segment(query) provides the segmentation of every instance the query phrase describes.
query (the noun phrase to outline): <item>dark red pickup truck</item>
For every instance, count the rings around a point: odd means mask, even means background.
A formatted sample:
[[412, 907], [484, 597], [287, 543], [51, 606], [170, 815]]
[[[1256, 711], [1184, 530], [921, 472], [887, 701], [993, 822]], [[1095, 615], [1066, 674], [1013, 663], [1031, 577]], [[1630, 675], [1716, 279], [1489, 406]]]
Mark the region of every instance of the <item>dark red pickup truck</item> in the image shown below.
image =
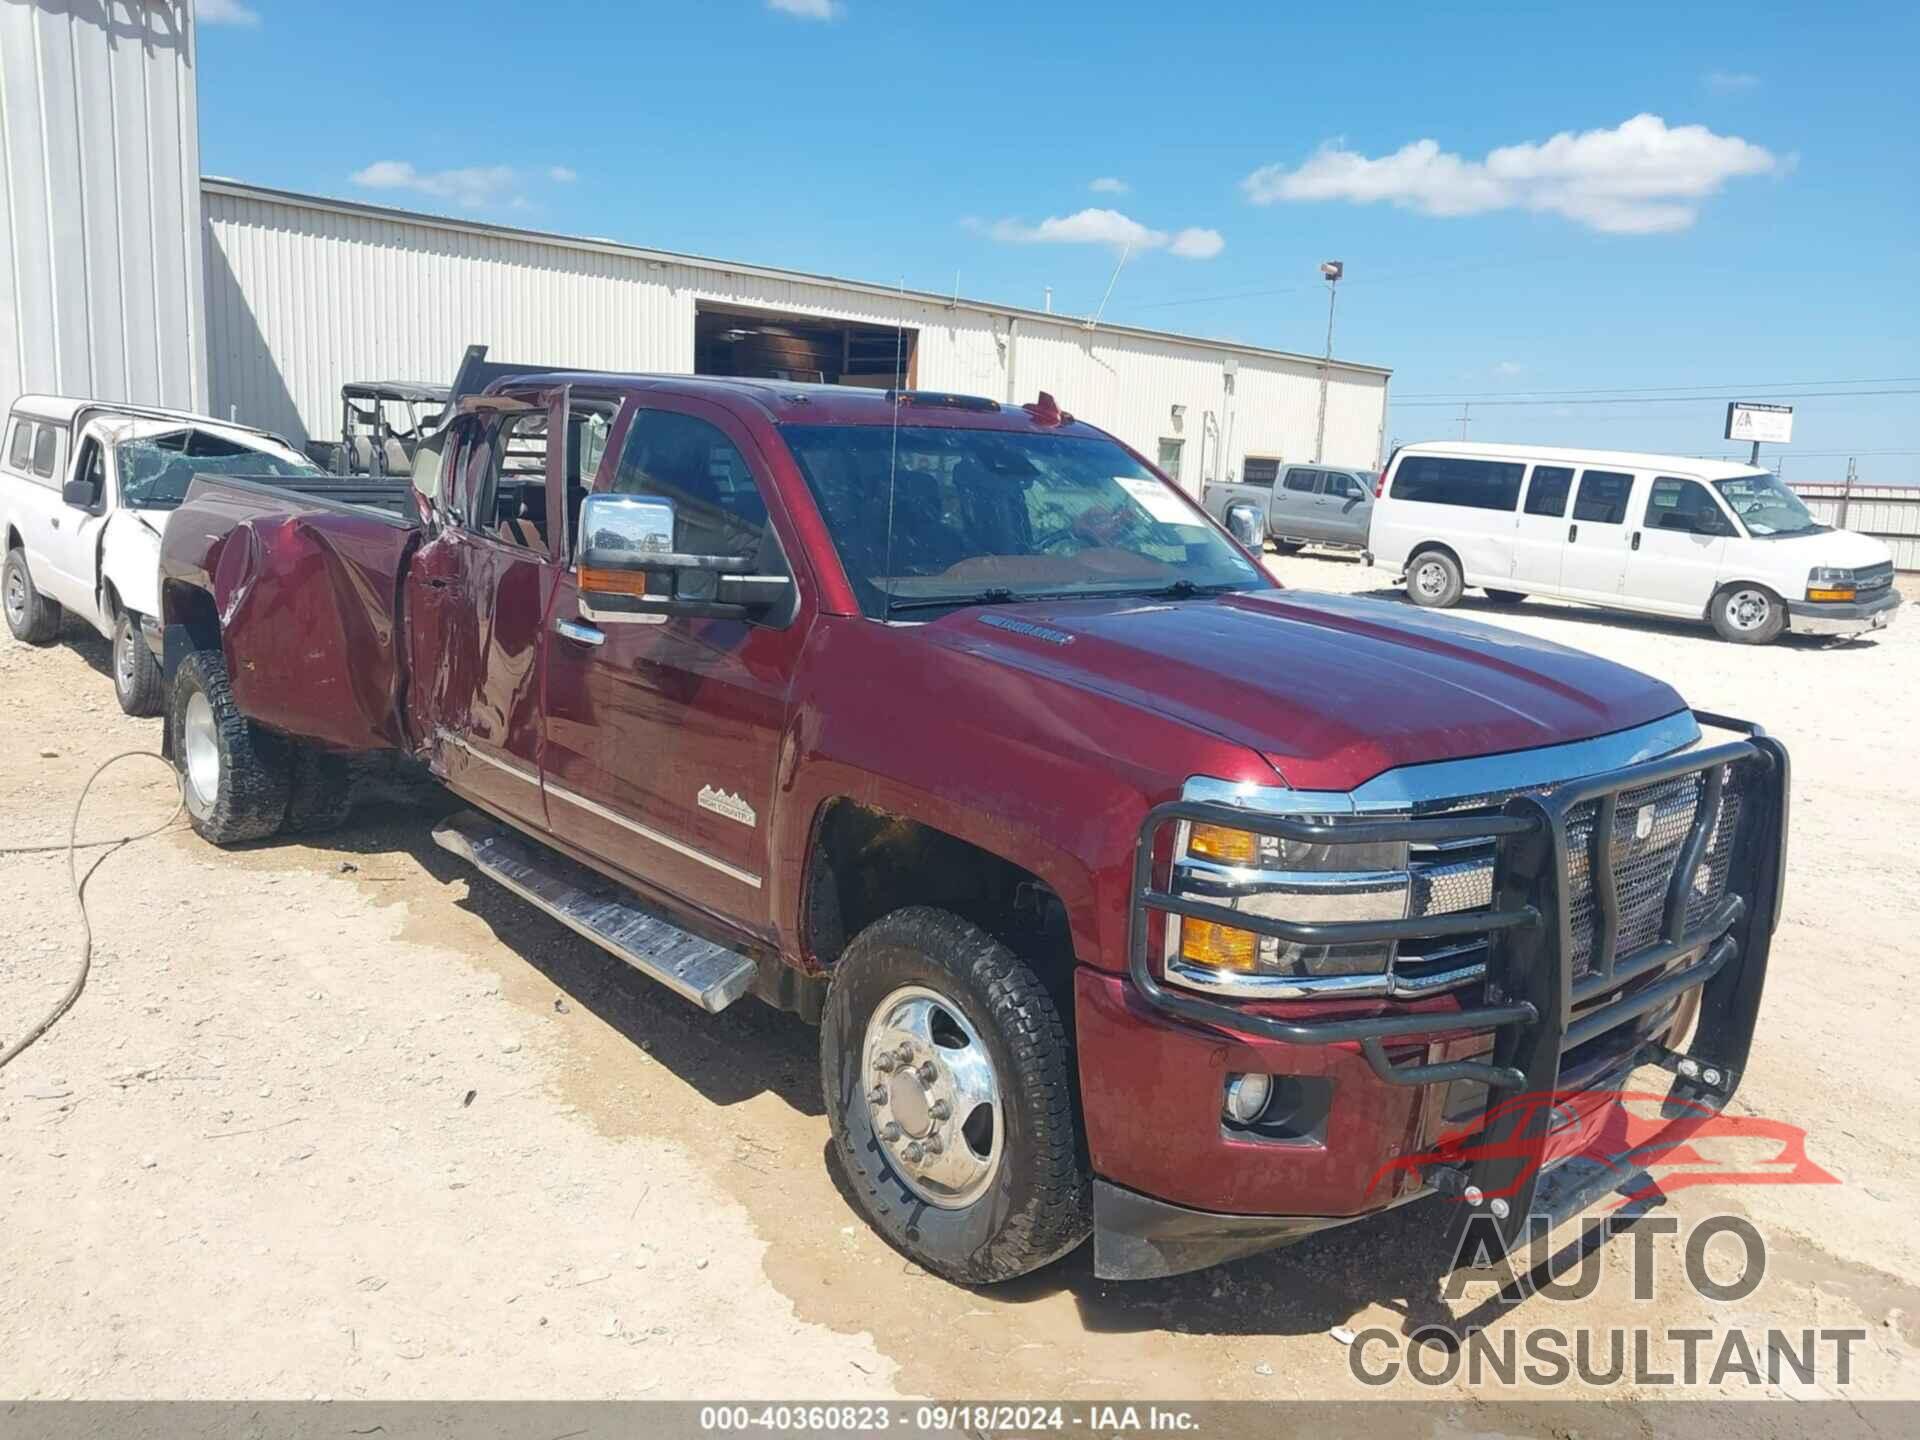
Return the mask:
[[1290, 592], [1132, 450], [1053, 406], [755, 381], [494, 370], [484, 385], [458, 385], [448, 421], [388, 510], [233, 479], [200, 479], [169, 527], [162, 567], [171, 750], [199, 832], [224, 844], [342, 819], [347, 754], [389, 747], [419, 758], [474, 808], [439, 827], [438, 841], [674, 991], [716, 1011], [748, 992], [817, 1020], [833, 1146], [871, 1223], [926, 1268], [970, 1284], [1019, 1276], [1093, 1237], [1102, 1276], [1166, 1275], [1250, 1252], [1438, 1190], [1511, 1236], [1552, 1188], [1556, 1104], [1492, 1106], [1515, 1126], [1459, 1165], [1404, 1163], [1500, 1096], [1598, 1094], [1639, 1063], [1666, 1064], [1686, 1099], [1723, 1104], [1744, 1068], [1780, 901], [1787, 756], [1756, 727], [1691, 711], [1666, 684], [1591, 656], [1392, 603]]

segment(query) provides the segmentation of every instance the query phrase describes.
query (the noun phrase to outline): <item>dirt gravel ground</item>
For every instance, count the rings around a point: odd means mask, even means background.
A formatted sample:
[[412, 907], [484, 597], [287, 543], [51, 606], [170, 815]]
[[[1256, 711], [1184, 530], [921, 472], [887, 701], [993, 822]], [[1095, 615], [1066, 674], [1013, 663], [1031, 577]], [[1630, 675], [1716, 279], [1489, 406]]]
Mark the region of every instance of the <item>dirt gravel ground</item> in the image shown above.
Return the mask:
[[[1735, 648], [1700, 630], [1538, 602], [1503, 611], [1470, 596], [1462, 615], [1610, 655], [1673, 680], [1695, 705], [1759, 719], [1790, 745], [1795, 762], [1790, 890], [1751, 1071], [1734, 1109], [1804, 1126], [1810, 1153], [1840, 1184], [1677, 1191], [1669, 1214], [1749, 1214], [1770, 1242], [1766, 1281], [1745, 1301], [1715, 1306], [1679, 1286], [1674, 1241], [1660, 1240], [1661, 1298], [1632, 1300], [1625, 1243], [1604, 1247], [1600, 1287], [1578, 1304], [1440, 1297], [1435, 1214], [1424, 1204], [1202, 1275], [1128, 1286], [1095, 1281], [1086, 1250], [1016, 1285], [970, 1293], [918, 1272], [862, 1225], [828, 1169], [812, 1030], [751, 1001], [706, 1018], [436, 850], [428, 830], [452, 802], [430, 784], [375, 784], [351, 827], [323, 842], [215, 852], [182, 827], [104, 857], [90, 888], [97, 948], [92, 984], [74, 1012], [0, 1079], [0, 1394], [9, 1397], [991, 1397], [1019, 1399], [1428, 1397], [1408, 1380], [1367, 1392], [1351, 1377], [1343, 1331], [1469, 1319], [1486, 1326], [1860, 1326], [1849, 1398], [1920, 1397], [1919, 1049], [1909, 1036], [1920, 972], [1920, 888], [1913, 883], [1920, 784], [1911, 715], [1920, 687], [1920, 613], [1870, 643]], [[87, 774], [117, 750], [159, 748], [159, 722], [125, 719], [112, 701], [104, 644], [72, 623], [45, 651], [0, 641], [0, 846], [59, 842]], [[69, 982], [77, 937], [60, 853], [0, 857], [0, 1038], [18, 1034]], [[157, 764], [109, 771], [89, 804], [82, 835], [110, 837], [163, 820], [174, 792]], [[1380, 590], [1386, 577], [1347, 560], [1301, 557], [1273, 562], [1290, 585], [1344, 591]], [[1701, 1384], [1692, 1396], [1842, 1393], [1830, 1377], [1815, 1385]], [[1440, 1390], [1473, 1418], [1520, 1394], [1455, 1384]], [[1635, 1433], [1632, 1405], [1594, 1413], [1583, 1434]], [[1673, 1393], [1651, 1387], [1574, 1388], [1634, 1402]]]

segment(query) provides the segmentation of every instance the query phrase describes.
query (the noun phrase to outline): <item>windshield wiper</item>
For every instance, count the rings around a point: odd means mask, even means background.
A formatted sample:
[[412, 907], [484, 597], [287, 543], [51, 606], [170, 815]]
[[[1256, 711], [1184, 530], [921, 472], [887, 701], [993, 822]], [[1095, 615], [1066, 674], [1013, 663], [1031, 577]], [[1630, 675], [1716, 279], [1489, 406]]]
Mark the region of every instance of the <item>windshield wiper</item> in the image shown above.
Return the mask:
[[1032, 596], [1022, 597], [1009, 588], [996, 587], [974, 593], [944, 596], [913, 597], [905, 599], [889, 598], [887, 605], [887, 614], [910, 610], [1014, 603], [1019, 600], [1037, 598]]
[[1231, 582], [1203, 586], [1189, 579], [1182, 578], [1164, 587], [1124, 593], [1136, 593], [1151, 598], [1183, 599], [1203, 595], [1210, 595], [1231, 592], [1245, 587]]

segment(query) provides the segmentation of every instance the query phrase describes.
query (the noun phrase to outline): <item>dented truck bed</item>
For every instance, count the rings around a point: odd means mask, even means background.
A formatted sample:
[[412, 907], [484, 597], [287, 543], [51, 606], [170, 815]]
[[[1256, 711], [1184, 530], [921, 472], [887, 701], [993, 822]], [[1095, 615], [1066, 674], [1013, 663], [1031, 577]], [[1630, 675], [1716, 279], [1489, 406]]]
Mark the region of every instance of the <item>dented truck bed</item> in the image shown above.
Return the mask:
[[204, 476], [196, 479], [169, 525], [159, 563], [167, 674], [185, 651], [217, 644], [226, 657], [234, 700], [244, 714], [281, 733], [343, 749], [407, 748], [400, 706], [406, 669], [400, 649], [400, 595], [407, 562], [420, 536], [408, 486], [327, 479], [309, 484]]

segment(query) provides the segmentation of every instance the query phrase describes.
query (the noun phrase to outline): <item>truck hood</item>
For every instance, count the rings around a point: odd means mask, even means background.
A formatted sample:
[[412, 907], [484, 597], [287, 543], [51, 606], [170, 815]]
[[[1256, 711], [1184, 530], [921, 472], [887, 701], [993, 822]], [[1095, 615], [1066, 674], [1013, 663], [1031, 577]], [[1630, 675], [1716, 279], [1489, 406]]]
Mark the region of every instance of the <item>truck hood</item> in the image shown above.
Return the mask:
[[1038, 602], [958, 611], [926, 627], [933, 639], [1178, 719], [1259, 752], [1296, 789], [1348, 790], [1394, 767], [1566, 743], [1645, 724], [1686, 708], [1673, 688], [1633, 669], [1511, 631], [1420, 611], [1396, 602], [1277, 589], [1175, 601], [1089, 600]]

